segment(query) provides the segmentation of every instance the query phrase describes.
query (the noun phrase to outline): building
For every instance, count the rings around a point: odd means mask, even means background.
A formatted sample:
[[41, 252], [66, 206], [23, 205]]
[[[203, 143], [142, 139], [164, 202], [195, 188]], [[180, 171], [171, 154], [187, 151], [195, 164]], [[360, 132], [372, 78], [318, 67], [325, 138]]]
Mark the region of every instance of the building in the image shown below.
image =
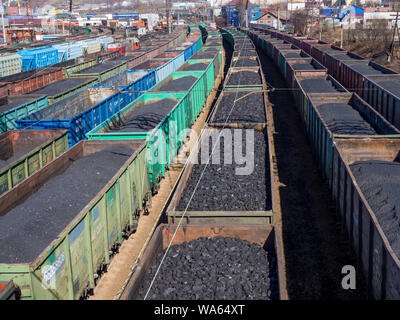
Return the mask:
[[[262, 15], [259, 19], [253, 21], [253, 23], [267, 25], [276, 28], [278, 27], [278, 11], [270, 9], [270, 10]], [[289, 18], [289, 12], [285, 10], [279, 10], [279, 15], [280, 25], [281, 26], [285, 25], [288, 22]]]
[[375, 21], [380, 21], [385, 20], [387, 23], [388, 28], [391, 28], [395, 25], [396, 17], [397, 12], [392, 11], [386, 12], [377, 12], [379, 11], [373, 12], [369, 11], [365, 11], [363, 17], [363, 26], [366, 27], [371, 26], [374, 22]]

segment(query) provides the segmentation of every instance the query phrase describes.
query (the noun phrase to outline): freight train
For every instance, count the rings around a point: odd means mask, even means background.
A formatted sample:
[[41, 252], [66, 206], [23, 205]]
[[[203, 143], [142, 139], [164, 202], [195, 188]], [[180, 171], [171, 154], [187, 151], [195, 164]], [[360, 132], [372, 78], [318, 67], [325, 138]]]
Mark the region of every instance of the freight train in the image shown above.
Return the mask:
[[[159, 226], [145, 250], [136, 270], [120, 295], [119, 299], [247, 299], [251, 297], [258, 299], [287, 299], [287, 295], [280, 227], [275, 224], [275, 216], [280, 214], [280, 205], [276, 198], [277, 194], [277, 177], [272, 163], [275, 152], [271, 129], [273, 121], [266, 94], [267, 84], [261, 71], [259, 58], [250, 39], [245, 33], [232, 29], [221, 29], [223, 37], [233, 55], [233, 60], [227, 53], [227, 73], [217, 99], [209, 116], [207, 125], [203, 130], [194, 151], [192, 151], [166, 211], [168, 223]], [[252, 174], [243, 176], [234, 174], [239, 165], [216, 164], [212, 163], [206, 164], [194, 161], [199, 159], [210, 138], [223, 139], [225, 144], [238, 128], [242, 133], [249, 129], [254, 133], [254, 158], [256, 169]], [[222, 46], [221, 40], [208, 38], [203, 49], [205, 54], [213, 54], [220, 51]], [[240, 264], [236, 271], [231, 270], [229, 266], [234, 265], [239, 256]], [[161, 277], [155, 273], [162, 258], [166, 258], [160, 268]], [[248, 266], [249, 260], [253, 262], [257, 267]], [[265, 256], [265, 260], [257, 260], [257, 257]], [[192, 267], [188, 273], [187, 262]], [[214, 249], [220, 253], [216, 258]], [[198, 68], [203, 67], [200, 59]], [[256, 255], [250, 247], [259, 252]], [[245, 275], [252, 270], [252, 276]], [[219, 274], [218, 279], [212, 275]], [[164, 255], [168, 247], [169, 253]]]
[[[202, 51], [202, 31], [196, 27], [191, 27], [187, 37], [185, 32], [153, 40], [148, 47], [143, 46], [129, 70], [125, 71], [127, 60], [121, 59], [122, 63], [116, 62], [119, 57], [109, 57], [96, 74], [89, 70], [97, 65], [76, 66], [65, 66], [61, 73], [68, 74], [64, 80], [83, 80], [84, 85], [71, 85], [72, 89], [60, 86], [60, 80], [44, 86], [34, 92], [23, 95], [21, 100], [8, 98], [3, 106], [5, 112], [1, 114], [3, 134], [0, 140], [1, 158], [1, 242], [9, 244], [1, 251], [0, 266], [0, 283], [7, 283], [11, 280], [20, 292], [18, 296], [23, 299], [78, 299], [91, 293], [101, 274], [107, 270], [107, 266], [123, 240], [136, 230], [139, 216], [146, 212], [168, 165], [164, 164], [158, 168], [149, 161], [153, 144], [152, 139], [156, 132], [166, 130], [173, 120], [179, 119], [183, 129], [192, 126], [213, 87], [220, 70], [222, 50], [213, 52], [213, 58], [200, 60], [207, 65], [207, 69], [196, 71], [175, 71]], [[144, 134], [137, 135], [134, 129], [126, 137], [110, 139], [103, 130], [110, 125], [110, 119], [124, 120], [124, 114], [133, 114], [136, 109], [163, 99], [174, 101], [169, 110]], [[195, 79], [193, 85], [185, 91], [173, 92], [162, 88], [169, 86], [186, 72]], [[110, 71], [123, 63], [125, 67], [102, 78], [104, 64]], [[183, 138], [177, 137], [175, 155]], [[135, 69], [140, 65], [150, 68], [157, 65], [155, 69]], [[29, 219], [22, 217], [28, 212], [32, 213]], [[165, 146], [160, 145], [159, 150], [165, 150]], [[47, 101], [41, 102], [42, 97], [46, 97]], [[85, 81], [92, 78], [94, 82]]]
[[262, 26], [245, 30], [259, 49], [265, 53], [279, 69], [294, 97], [297, 109], [323, 176], [328, 182], [332, 197], [336, 202], [338, 215], [348, 233], [352, 247], [357, 257], [358, 265], [367, 279], [368, 297], [376, 299], [400, 299], [400, 266], [398, 241], [399, 237], [397, 203], [395, 194], [399, 193], [398, 159], [400, 134], [399, 130], [398, 81], [398, 74], [359, 56], [318, 40], [278, 31]]

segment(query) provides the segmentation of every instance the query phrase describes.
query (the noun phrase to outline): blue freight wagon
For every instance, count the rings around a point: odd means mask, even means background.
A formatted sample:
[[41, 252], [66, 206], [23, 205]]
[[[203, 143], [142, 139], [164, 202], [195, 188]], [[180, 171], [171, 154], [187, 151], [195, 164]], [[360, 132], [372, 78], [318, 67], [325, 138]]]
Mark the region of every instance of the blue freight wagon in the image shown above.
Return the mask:
[[78, 58], [83, 56], [84, 52], [83, 51], [83, 47], [76, 43], [66, 43], [62, 44], [59, 44], [51, 46], [58, 51], [58, 62], [68, 61], [69, 60]]
[[10, 96], [4, 97], [0, 99], [0, 134], [8, 131], [17, 129], [17, 125], [15, 121], [19, 119], [27, 116], [48, 106], [48, 99], [46, 95], [23, 95], [19, 96]]
[[[78, 92], [71, 96], [58, 102], [54, 103], [48, 107], [32, 114], [31, 115], [16, 121], [19, 129], [68, 129], [69, 146], [72, 146], [81, 140], [86, 139], [85, 134], [106, 120], [119, 111], [142, 94], [139, 89], [149, 90], [155, 83], [155, 77], [153, 76], [153, 81], [149, 81], [148, 74], [132, 83], [124, 89], [118, 91], [114, 93], [107, 89], [101, 88], [93, 88]], [[99, 99], [103, 99], [99, 102], [90, 99]], [[104, 99], [105, 95], [109, 97]]]
[[45, 67], [54, 64], [58, 63], [58, 50], [50, 46], [42, 47], [37, 48], [25, 49], [16, 52], [22, 57], [22, 67], [23, 71], [26, 71], [39, 68]]
[[197, 43], [195, 42], [190, 42], [190, 46], [188, 41], [187, 43], [186, 41], [186, 45], [182, 43], [177, 45], [176, 49], [172, 50], [166, 50], [166, 52], [170, 52], [183, 51], [184, 53], [184, 60], [186, 61], [193, 55], [197, 52]]
[[143, 63], [132, 68], [131, 70], [139, 71], [143, 70], [144, 71], [151, 71], [155, 72], [156, 82], [157, 83], [161, 82], [166, 78], [172, 73], [177, 70], [185, 63], [184, 54], [183, 52], [175, 57], [171, 59], [167, 58], [168, 59], [151, 59]]

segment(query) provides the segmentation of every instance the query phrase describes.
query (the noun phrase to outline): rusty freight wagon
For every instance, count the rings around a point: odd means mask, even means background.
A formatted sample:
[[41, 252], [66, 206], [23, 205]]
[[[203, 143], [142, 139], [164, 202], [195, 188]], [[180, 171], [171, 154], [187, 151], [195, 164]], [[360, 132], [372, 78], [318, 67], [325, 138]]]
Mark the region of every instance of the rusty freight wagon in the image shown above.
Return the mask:
[[128, 141], [82, 141], [6, 193], [0, 196], [1, 233], [0, 238], [2, 243], [9, 243], [0, 250], [0, 283], [12, 280], [20, 290], [22, 299], [77, 299], [84, 296], [94, 288], [96, 279], [106, 268], [121, 242], [136, 229], [139, 215], [150, 203], [149, 183], [147, 177], [146, 144], [144, 140]]

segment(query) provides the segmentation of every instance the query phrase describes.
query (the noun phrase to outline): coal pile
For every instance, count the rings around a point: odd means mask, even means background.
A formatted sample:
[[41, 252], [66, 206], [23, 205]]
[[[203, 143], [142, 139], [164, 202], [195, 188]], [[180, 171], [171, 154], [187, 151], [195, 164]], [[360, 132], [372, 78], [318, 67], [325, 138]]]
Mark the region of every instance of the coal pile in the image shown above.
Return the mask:
[[222, 46], [222, 42], [220, 41], [207, 41], [206, 44], [208, 46]]
[[395, 80], [385, 80], [383, 81], [377, 81], [377, 83], [385, 89], [389, 91], [397, 96], [400, 96], [400, 82]]
[[82, 78], [78, 77], [76, 78], [71, 78], [58, 81], [48, 85], [42, 88], [32, 92], [34, 94], [44, 94], [52, 96], [56, 95], [60, 93], [65, 92], [85, 83], [91, 79], [95, 79], [93, 78]]
[[208, 52], [200, 51], [193, 55], [191, 59], [214, 59], [215, 57], [218, 53], [216, 52]]
[[352, 69], [359, 73], [363, 75], [381, 75], [384, 74], [380, 71], [368, 65], [362, 63], [358, 63], [350, 66]]
[[157, 90], [160, 91], [164, 91], [162, 92], [171, 91], [185, 91], [189, 90], [192, 86], [198, 79], [197, 77], [191, 76], [187, 76], [172, 80], [171, 80], [166, 83]]
[[[276, 266], [276, 258], [274, 254], [263, 249], [260, 245], [236, 238], [222, 237], [203, 237], [182, 244], [171, 246], [163, 262], [147, 297], [150, 300], [259, 300], [266, 300], [279, 299], [279, 293]], [[164, 254], [163, 250], [155, 258], [144, 279], [138, 295], [138, 299], [144, 299]]]
[[302, 58], [302, 57], [299, 53], [295, 52], [290, 52], [283, 55], [286, 57], [284, 58], [289, 59], [293, 59]]
[[400, 163], [374, 160], [368, 161], [357, 161], [350, 165], [351, 170], [358, 184], [368, 203], [377, 217], [378, 221], [397, 257], [400, 257]]
[[319, 50], [323, 52], [329, 53], [338, 52], [344, 52], [344, 51], [332, 48], [333, 47], [318, 47], [318, 51]]
[[0, 242], [8, 244], [0, 249], [0, 263], [21, 263], [33, 261], [58, 235], [110, 180], [133, 153], [131, 149], [117, 145], [107, 149], [85, 156], [74, 161], [70, 159], [70, 166], [62, 173], [53, 177], [42, 186], [38, 191], [5, 215], [0, 217]]
[[34, 100], [31, 98], [27, 98], [25, 99], [20, 99], [13, 101], [11, 101], [2, 105], [0, 105], [0, 114], [8, 111], [12, 109], [22, 105], [28, 102]]
[[377, 133], [371, 126], [368, 122], [365, 121], [358, 111], [351, 107], [350, 105], [338, 103], [326, 103], [328, 104], [323, 104], [317, 107], [322, 118], [325, 122], [332, 133], [337, 134], [360, 135], [376, 135]]
[[[262, 93], [255, 93], [249, 94], [251, 92], [240, 92], [236, 93], [225, 93], [222, 98], [218, 106], [213, 123], [257, 123], [266, 122], [265, 108], [264, 101], [264, 97]], [[249, 95], [242, 99], [237, 100], [247, 94]], [[229, 114], [229, 120], [227, 118]]]
[[101, 63], [96, 65], [80, 71], [76, 72], [78, 74], [85, 74], [100, 73], [116, 67], [116, 65], [114, 64], [106, 64]]
[[182, 71], [193, 71], [206, 70], [209, 64], [205, 63], [194, 63], [192, 64], [190, 63], [188, 64], [182, 68]]
[[122, 132], [146, 132], [155, 128], [165, 117], [173, 108], [177, 103], [177, 101], [172, 99], [163, 99], [156, 102], [144, 104], [144, 105], [137, 107], [129, 117], [118, 124], [114, 124], [109, 130], [115, 132], [115, 131]]
[[246, 56], [257, 56], [257, 52], [255, 50], [251, 49], [242, 49], [241, 51], [240, 49], [239, 55], [243, 57]]
[[313, 65], [309, 63], [308, 64], [300, 63], [296, 63], [298, 64], [293, 64], [291, 65], [294, 71], [295, 70], [316, 70], [316, 69]]
[[227, 82], [227, 85], [260, 85], [262, 84], [262, 80], [260, 75], [259, 72], [251, 71], [240, 71], [238, 72], [233, 72], [231, 73]]
[[308, 79], [300, 80], [300, 84], [307, 93], [335, 93], [339, 91], [333, 86], [332, 82], [323, 78], [312, 78]]
[[[225, 163], [224, 158], [224, 152], [225, 142], [223, 136], [223, 132], [220, 137], [220, 150], [216, 147], [208, 165], [202, 160], [199, 154], [198, 164], [193, 165], [192, 171], [177, 207], [177, 210], [184, 211], [191, 198], [188, 210], [193, 211], [262, 211], [272, 209], [270, 182], [270, 177], [267, 140], [263, 132], [254, 131], [254, 148], [245, 158], [252, 162], [254, 158], [254, 169], [251, 174], [241, 175], [237, 174], [236, 169], [245, 167], [235, 163], [234, 155], [232, 155], [232, 164]], [[232, 143], [233, 151], [245, 153], [246, 147], [246, 130], [236, 129], [236, 131], [242, 133], [242, 139], [241, 150], [234, 145], [239, 143]], [[220, 158], [220, 164], [213, 164], [212, 160], [219, 152]], [[233, 139], [235, 129], [224, 129], [224, 131], [230, 131]], [[210, 142], [209, 152], [214, 149], [214, 144]], [[199, 183], [199, 179], [202, 174], [205, 168], [205, 171]], [[196, 191], [192, 197], [193, 192], [198, 183]], [[232, 149], [225, 151], [232, 153]]]
[[203, 50], [206, 52], [216, 52], [220, 51], [220, 48], [211, 47], [207, 47]]
[[29, 147], [24, 148], [15, 153], [9, 157], [0, 159], [0, 170], [4, 168], [9, 165], [15, 161], [19, 160], [22, 157], [30, 152], [35, 149], [38, 145], [37, 144]]
[[355, 61], [359, 61], [360, 59], [349, 56], [351, 55], [343, 54], [337, 54], [339, 55], [334, 55], [334, 57], [336, 60], [345, 61], [349, 61], [353, 60]]
[[258, 67], [259, 65], [257, 60], [255, 59], [244, 58], [240, 58], [233, 62], [233, 67]]

